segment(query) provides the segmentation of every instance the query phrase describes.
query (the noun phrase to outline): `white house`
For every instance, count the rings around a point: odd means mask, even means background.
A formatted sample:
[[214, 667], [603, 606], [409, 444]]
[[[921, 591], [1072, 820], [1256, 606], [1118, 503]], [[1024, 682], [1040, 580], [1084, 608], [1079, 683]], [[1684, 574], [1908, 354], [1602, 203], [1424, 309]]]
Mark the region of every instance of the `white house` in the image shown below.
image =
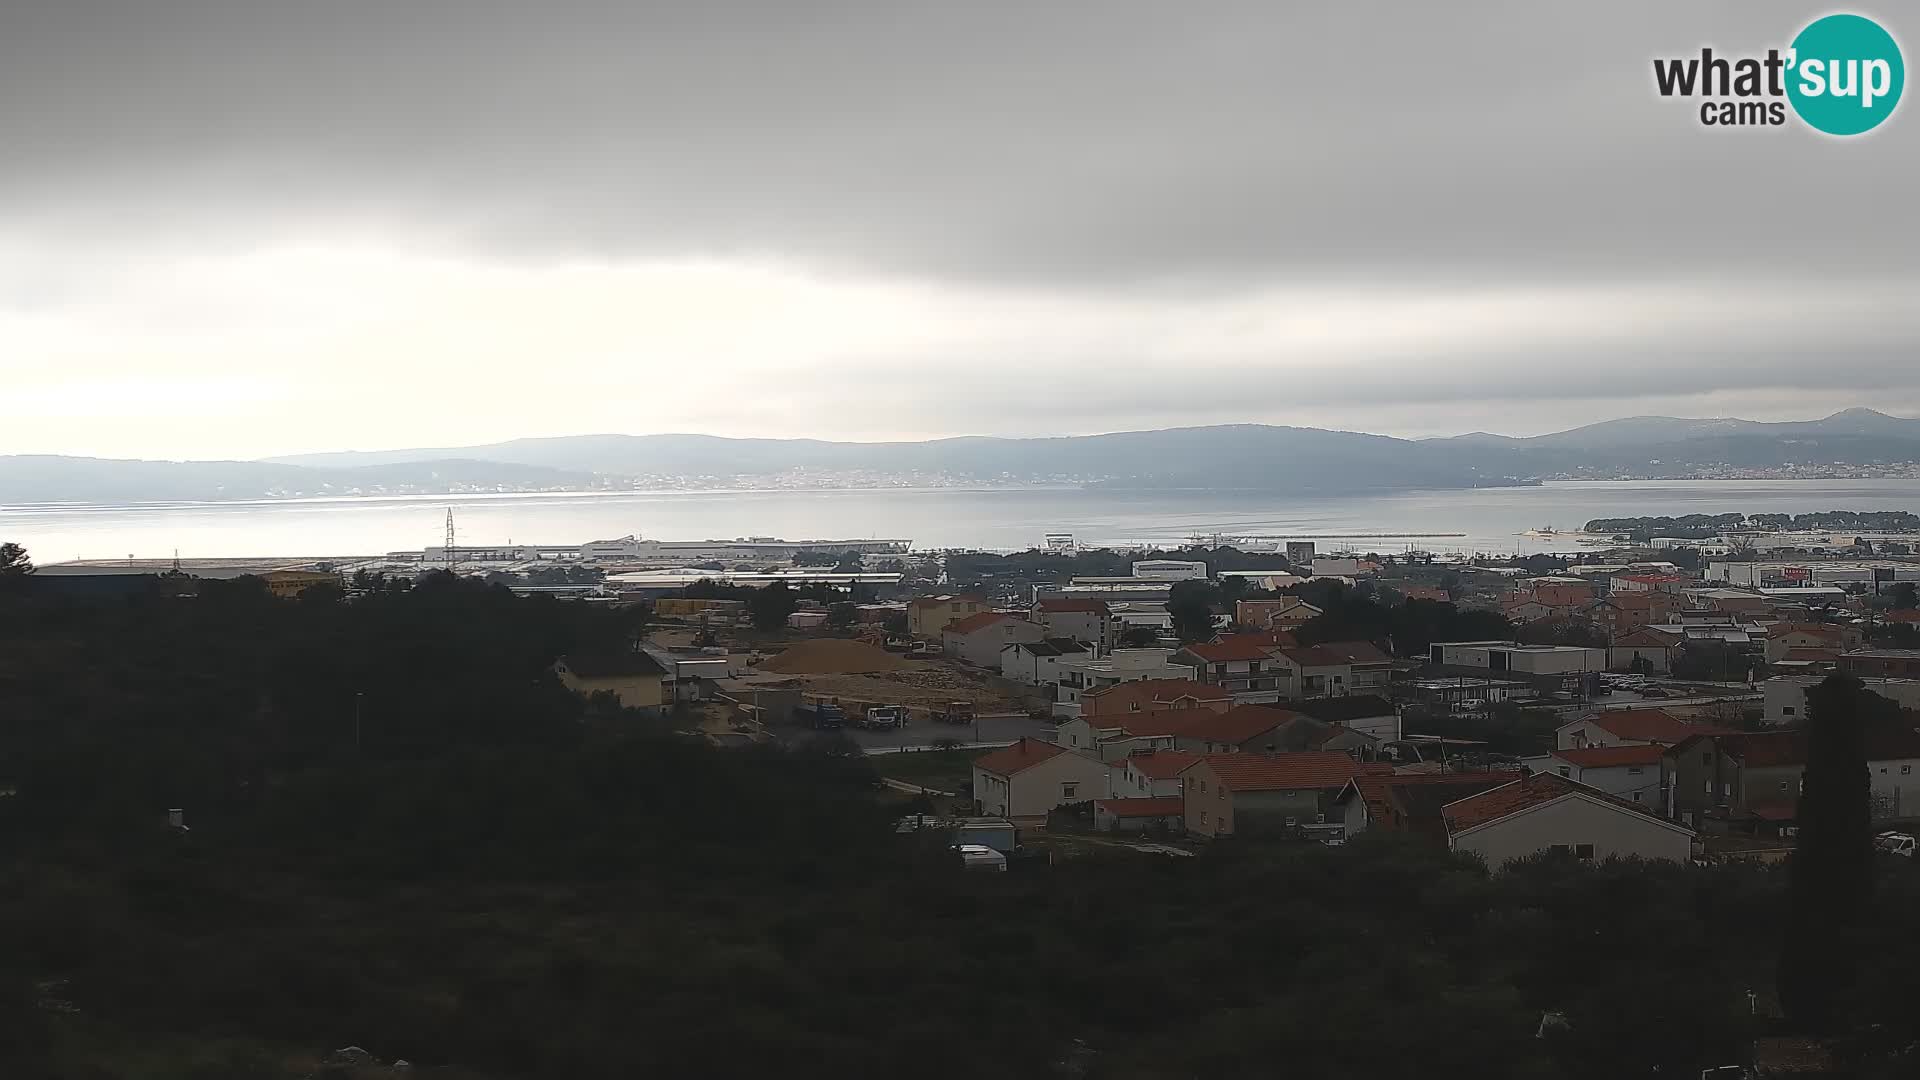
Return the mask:
[[1054, 666], [1057, 703], [1076, 703], [1087, 693], [1134, 681], [1192, 678], [1194, 673], [1191, 667], [1171, 663], [1173, 650], [1157, 648], [1117, 649], [1103, 656], [1088, 654], [1059, 657]]
[[1038, 739], [1024, 738], [1012, 745], [977, 758], [973, 767], [973, 794], [983, 814], [1026, 819], [1043, 817], [1056, 807], [1108, 797], [1108, 766], [1099, 760]]
[[1595, 712], [1556, 728], [1556, 748], [1571, 749], [1639, 744], [1672, 745], [1692, 736], [1718, 730], [1709, 725], [1689, 723], [1661, 709], [1636, 708]]
[[1000, 612], [981, 612], [949, 624], [940, 632], [945, 655], [976, 666], [994, 669], [999, 669], [1001, 651], [1006, 645], [1018, 642], [1036, 642], [1045, 638], [1045, 631], [1039, 625], [1014, 615]]
[[1153, 711], [1121, 716], [1074, 717], [1060, 724], [1055, 731], [1056, 743], [1076, 752], [1089, 754], [1105, 762], [1117, 763], [1134, 754], [1173, 750], [1177, 747], [1179, 734], [1192, 722], [1200, 710], [1182, 709]]
[[1668, 748], [1660, 744], [1637, 743], [1608, 746], [1557, 750], [1549, 754], [1522, 759], [1522, 764], [1533, 772], [1555, 774], [1627, 801], [1653, 808], [1663, 807], [1664, 774], [1663, 761]]
[[1110, 650], [1115, 643], [1119, 624], [1104, 600], [1054, 598], [1037, 601], [1032, 610], [1032, 620], [1043, 627], [1048, 639], [1070, 639], [1099, 646], [1101, 651]]
[[1059, 680], [1058, 663], [1062, 658], [1085, 656], [1088, 652], [1087, 647], [1072, 639], [1047, 639], [1035, 642], [1016, 642], [1003, 647], [1000, 656], [1000, 672], [1003, 677], [1032, 685], [1054, 685]]
[[1692, 856], [1693, 831], [1607, 794], [1552, 773], [1537, 773], [1450, 803], [1441, 808], [1451, 849], [1477, 854], [1494, 870], [1509, 862], [1547, 851], [1564, 852], [1584, 861], [1626, 856], [1686, 863]]
[[1200, 754], [1176, 750], [1158, 750], [1133, 754], [1110, 765], [1110, 789], [1113, 798], [1141, 798], [1180, 795], [1182, 790], [1180, 773], [1200, 759]]

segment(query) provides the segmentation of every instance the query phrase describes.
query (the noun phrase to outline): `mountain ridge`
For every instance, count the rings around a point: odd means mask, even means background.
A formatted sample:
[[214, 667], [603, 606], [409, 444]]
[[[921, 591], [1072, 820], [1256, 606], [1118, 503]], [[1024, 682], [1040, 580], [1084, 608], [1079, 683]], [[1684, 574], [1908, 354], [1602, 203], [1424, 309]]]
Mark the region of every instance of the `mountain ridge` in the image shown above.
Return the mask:
[[956, 436], [930, 440], [859, 443], [812, 439], [733, 438], [700, 434], [619, 434], [531, 437], [471, 446], [287, 455], [251, 461], [164, 462], [51, 456], [0, 457], [0, 503], [221, 500], [357, 493], [439, 493], [444, 491], [629, 489], [650, 484], [731, 482], [750, 477], [776, 485], [838, 476], [851, 486], [875, 486], [909, 478], [984, 484], [1066, 483], [1135, 490], [1211, 489], [1270, 493], [1463, 488], [1531, 483], [1543, 477], [1660, 476], [1700, 464], [1760, 470], [1804, 463], [1882, 465], [1920, 462], [1920, 421], [1856, 407], [1809, 421], [1764, 422], [1733, 418], [1624, 417], [1531, 437], [1481, 433], [1419, 439], [1285, 425], [1227, 424], [1047, 437]]

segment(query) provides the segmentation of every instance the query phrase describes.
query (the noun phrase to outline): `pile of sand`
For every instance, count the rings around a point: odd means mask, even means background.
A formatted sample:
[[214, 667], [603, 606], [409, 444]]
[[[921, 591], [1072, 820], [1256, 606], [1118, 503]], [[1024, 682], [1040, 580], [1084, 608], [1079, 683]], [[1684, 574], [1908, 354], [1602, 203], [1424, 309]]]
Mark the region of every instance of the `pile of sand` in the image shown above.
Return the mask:
[[878, 647], [864, 642], [840, 639], [813, 639], [796, 644], [758, 665], [760, 671], [789, 674], [853, 674], [898, 671], [909, 666], [908, 662]]

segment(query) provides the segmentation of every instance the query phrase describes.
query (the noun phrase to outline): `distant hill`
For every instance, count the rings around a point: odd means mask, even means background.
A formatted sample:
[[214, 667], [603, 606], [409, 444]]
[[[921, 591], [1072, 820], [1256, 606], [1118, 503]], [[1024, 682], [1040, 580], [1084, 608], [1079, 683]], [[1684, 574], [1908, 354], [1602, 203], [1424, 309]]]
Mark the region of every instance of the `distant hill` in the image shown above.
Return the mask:
[[1763, 422], [1731, 418], [1699, 419], [1633, 416], [1534, 437], [1517, 438], [1480, 433], [1425, 442], [1470, 451], [1483, 468], [1506, 469], [1533, 475], [1586, 470], [1626, 469], [1647, 475], [1678, 471], [1679, 467], [1720, 464], [1747, 469], [1813, 463], [1881, 464], [1920, 461], [1920, 420], [1896, 417], [1865, 408], [1853, 408], [1813, 421]]
[[281, 464], [336, 467], [460, 457], [633, 477], [768, 475], [794, 470], [853, 473], [935, 473], [982, 482], [1068, 481], [1107, 486], [1308, 491], [1365, 488], [1464, 487], [1517, 482], [1514, 476], [1482, 474], [1468, 453], [1438, 452], [1420, 442], [1359, 433], [1263, 425], [1225, 425], [1050, 438], [961, 437], [918, 442], [856, 443], [809, 440], [733, 439], [702, 435], [599, 435], [520, 440], [481, 446], [370, 453], [318, 454], [272, 459]]
[[736, 439], [694, 434], [595, 435], [526, 439], [476, 446], [300, 455], [258, 461], [166, 462], [57, 457], [0, 457], [0, 503], [247, 499], [335, 494], [614, 488], [654, 483], [753, 480], [772, 483], [793, 472], [873, 485], [915, 475], [982, 484], [1051, 482], [1134, 490], [1194, 489], [1288, 493], [1500, 486], [1556, 475], [1685, 475], [1692, 466], [1755, 468], [1814, 463], [1879, 464], [1920, 461], [1920, 421], [1854, 408], [1819, 420], [1782, 423], [1634, 416], [1530, 438], [1483, 433], [1419, 440], [1311, 428], [1242, 424], [1047, 438], [960, 437], [916, 442], [857, 443], [802, 439]]

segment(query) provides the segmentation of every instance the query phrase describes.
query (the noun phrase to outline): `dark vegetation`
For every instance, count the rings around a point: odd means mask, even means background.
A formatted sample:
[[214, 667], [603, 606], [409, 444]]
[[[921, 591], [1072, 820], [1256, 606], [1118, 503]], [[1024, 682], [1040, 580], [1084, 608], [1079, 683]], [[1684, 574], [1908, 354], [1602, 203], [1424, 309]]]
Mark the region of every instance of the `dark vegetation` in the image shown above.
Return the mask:
[[[962, 875], [940, 847], [898, 837], [868, 761], [835, 748], [719, 750], [673, 736], [644, 716], [574, 699], [547, 667], [560, 652], [618, 647], [637, 630], [622, 614], [437, 576], [346, 600], [333, 590], [277, 601], [251, 580], [88, 603], [35, 595], [0, 578], [0, 1021], [0, 1076], [206, 1080], [312, 1075], [317, 1056], [347, 1043], [460, 1077], [813, 1076], [1261, 1077], [1286, 1075], [1577, 1078], [1676, 1075], [1738, 1059], [1753, 1031], [1745, 991], [1770, 999], [1788, 880], [1781, 870], [1534, 861], [1498, 877], [1442, 851], [1377, 835], [1341, 848], [1225, 842], [1193, 859], [1121, 852], [1003, 875]], [[1906, 926], [1920, 883], [1906, 864], [1886, 867], [1872, 900], [1835, 899], [1876, 949], [1847, 953], [1862, 969], [1822, 972], [1848, 1028], [1912, 1041], [1915, 1022], [1901, 991], [1920, 950]], [[170, 807], [185, 808], [190, 832], [167, 827]], [[1544, 1012], [1567, 1019], [1535, 1038]]]
[[1338, 581], [1314, 581], [1288, 589], [1323, 612], [1299, 628], [1295, 635], [1304, 646], [1339, 641], [1369, 641], [1389, 648], [1400, 657], [1421, 657], [1435, 641], [1509, 640], [1515, 635], [1512, 623], [1497, 611], [1461, 608], [1450, 602], [1416, 599], [1387, 605], [1367, 586], [1348, 587]]
[[1629, 535], [1642, 539], [1658, 536], [1702, 538], [1730, 530], [1809, 531], [1836, 529], [1857, 529], [1874, 532], [1920, 532], [1920, 516], [1906, 511], [1836, 511], [1797, 514], [1749, 514], [1736, 513], [1604, 518], [1590, 520], [1582, 527], [1585, 532]]

